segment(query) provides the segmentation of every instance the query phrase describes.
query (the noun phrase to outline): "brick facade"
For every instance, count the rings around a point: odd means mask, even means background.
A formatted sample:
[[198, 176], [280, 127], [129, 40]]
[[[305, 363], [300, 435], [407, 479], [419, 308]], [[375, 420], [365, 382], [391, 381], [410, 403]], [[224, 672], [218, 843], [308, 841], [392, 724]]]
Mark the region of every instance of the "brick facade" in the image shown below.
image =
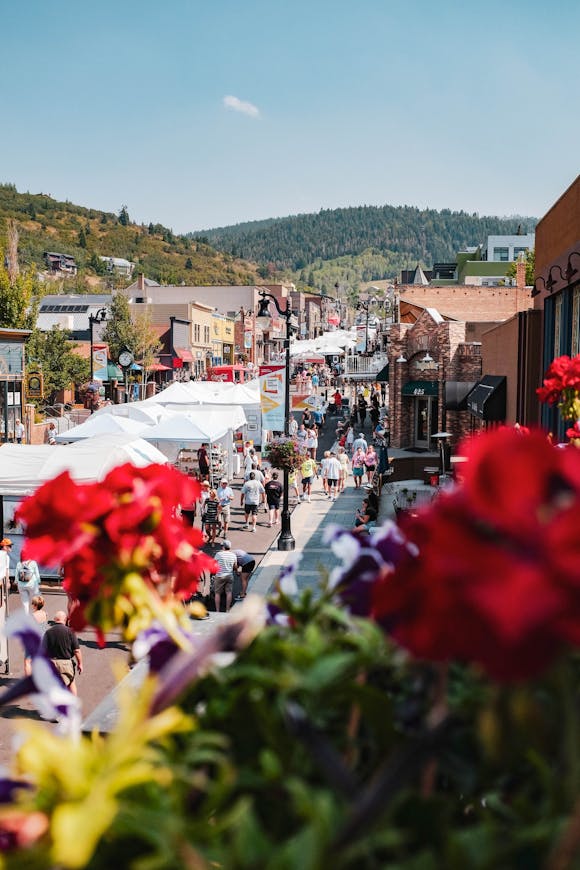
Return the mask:
[[438, 286], [426, 285], [399, 285], [398, 292], [401, 302], [406, 301], [427, 308], [434, 308], [444, 317], [450, 317], [460, 321], [477, 322], [481, 321], [496, 322], [505, 320], [519, 312], [527, 309], [532, 306], [531, 295], [531, 288], [513, 286], [505, 287], [481, 287], [469, 285]]
[[[482, 377], [481, 346], [479, 342], [466, 341], [466, 322], [445, 321], [425, 310], [414, 324], [396, 324], [391, 327], [389, 335], [389, 381], [391, 445], [400, 448], [416, 446], [417, 414], [424, 413], [425, 403], [423, 397], [403, 396], [403, 387], [410, 381], [437, 382], [437, 394], [429, 402], [432, 415], [430, 433], [448, 431], [452, 433], [451, 443], [455, 444], [473, 426], [473, 420], [467, 411], [445, 411], [445, 385], [446, 381], [475, 382]], [[432, 357], [433, 363], [422, 361], [427, 353]], [[406, 362], [396, 362], [400, 358], [404, 358]]]

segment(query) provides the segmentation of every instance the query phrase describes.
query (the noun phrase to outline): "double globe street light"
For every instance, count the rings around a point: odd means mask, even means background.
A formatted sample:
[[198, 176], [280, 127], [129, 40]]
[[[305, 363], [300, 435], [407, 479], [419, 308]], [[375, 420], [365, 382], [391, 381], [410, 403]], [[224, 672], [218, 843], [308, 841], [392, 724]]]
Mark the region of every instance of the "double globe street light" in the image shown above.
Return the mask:
[[[285, 307], [282, 307], [275, 296], [265, 291], [260, 291], [260, 301], [256, 321], [264, 333], [270, 331], [272, 320], [270, 313], [270, 304], [273, 303], [278, 313], [286, 321], [286, 329], [284, 342], [285, 354], [285, 394], [284, 417], [284, 434], [285, 438], [290, 438], [290, 416], [291, 412], [290, 399], [290, 340], [293, 330], [297, 329], [298, 324], [291, 310], [290, 298], [286, 299]], [[295, 541], [291, 531], [291, 523], [289, 507], [289, 469], [283, 468], [283, 503], [281, 515], [281, 532], [278, 539], [278, 549], [284, 551], [295, 550]]]

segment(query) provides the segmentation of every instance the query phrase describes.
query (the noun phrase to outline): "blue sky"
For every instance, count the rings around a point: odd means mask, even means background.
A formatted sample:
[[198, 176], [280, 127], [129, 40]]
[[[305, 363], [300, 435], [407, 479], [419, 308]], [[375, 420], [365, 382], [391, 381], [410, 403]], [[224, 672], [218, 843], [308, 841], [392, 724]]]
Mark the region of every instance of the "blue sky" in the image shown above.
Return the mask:
[[48, 193], [58, 199], [115, 212], [125, 203], [133, 220], [160, 222], [178, 233], [262, 218], [361, 204], [403, 204], [493, 214], [542, 215], [579, 173], [579, 139], [577, 35], [580, 31], [580, 5], [577, 1], [495, 0], [485, 3], [462, 0], [185, 0], [20, 0], [2, 5], [0, 181], [14, 183], [19, 190]]

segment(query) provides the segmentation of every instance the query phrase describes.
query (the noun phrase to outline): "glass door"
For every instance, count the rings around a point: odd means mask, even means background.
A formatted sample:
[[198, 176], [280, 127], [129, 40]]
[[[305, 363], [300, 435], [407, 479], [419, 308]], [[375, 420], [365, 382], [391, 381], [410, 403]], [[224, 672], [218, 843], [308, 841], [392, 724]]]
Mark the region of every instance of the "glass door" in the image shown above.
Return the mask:
[[429, 444], [430, 422], [430, 402], [429, 398], [415, 398], [415, 431], [414, 446], [421, 448], [428, 448]]
[[429, 449], [431, 445], [431, 436], [437, 431], [438, 421], [438, 400], [434, 397], [418, 397], [415, 399], [414, 442], [414, 447]]

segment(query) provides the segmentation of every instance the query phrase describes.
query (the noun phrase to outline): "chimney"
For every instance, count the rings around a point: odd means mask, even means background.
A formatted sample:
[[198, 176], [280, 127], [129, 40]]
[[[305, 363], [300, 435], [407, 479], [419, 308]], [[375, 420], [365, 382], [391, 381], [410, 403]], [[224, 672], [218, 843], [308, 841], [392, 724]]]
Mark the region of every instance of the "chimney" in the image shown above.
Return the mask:
[[145, 277], [143, 273], [140, 273], [138, 277], [138, 290], [140, 291], [144, 291], [145, 289]]
[[524, 253], [520, 252], [518, 256], [516, 267], [516, 286], [518, 290], [523, 290], [526, 285], [526, 261]]

